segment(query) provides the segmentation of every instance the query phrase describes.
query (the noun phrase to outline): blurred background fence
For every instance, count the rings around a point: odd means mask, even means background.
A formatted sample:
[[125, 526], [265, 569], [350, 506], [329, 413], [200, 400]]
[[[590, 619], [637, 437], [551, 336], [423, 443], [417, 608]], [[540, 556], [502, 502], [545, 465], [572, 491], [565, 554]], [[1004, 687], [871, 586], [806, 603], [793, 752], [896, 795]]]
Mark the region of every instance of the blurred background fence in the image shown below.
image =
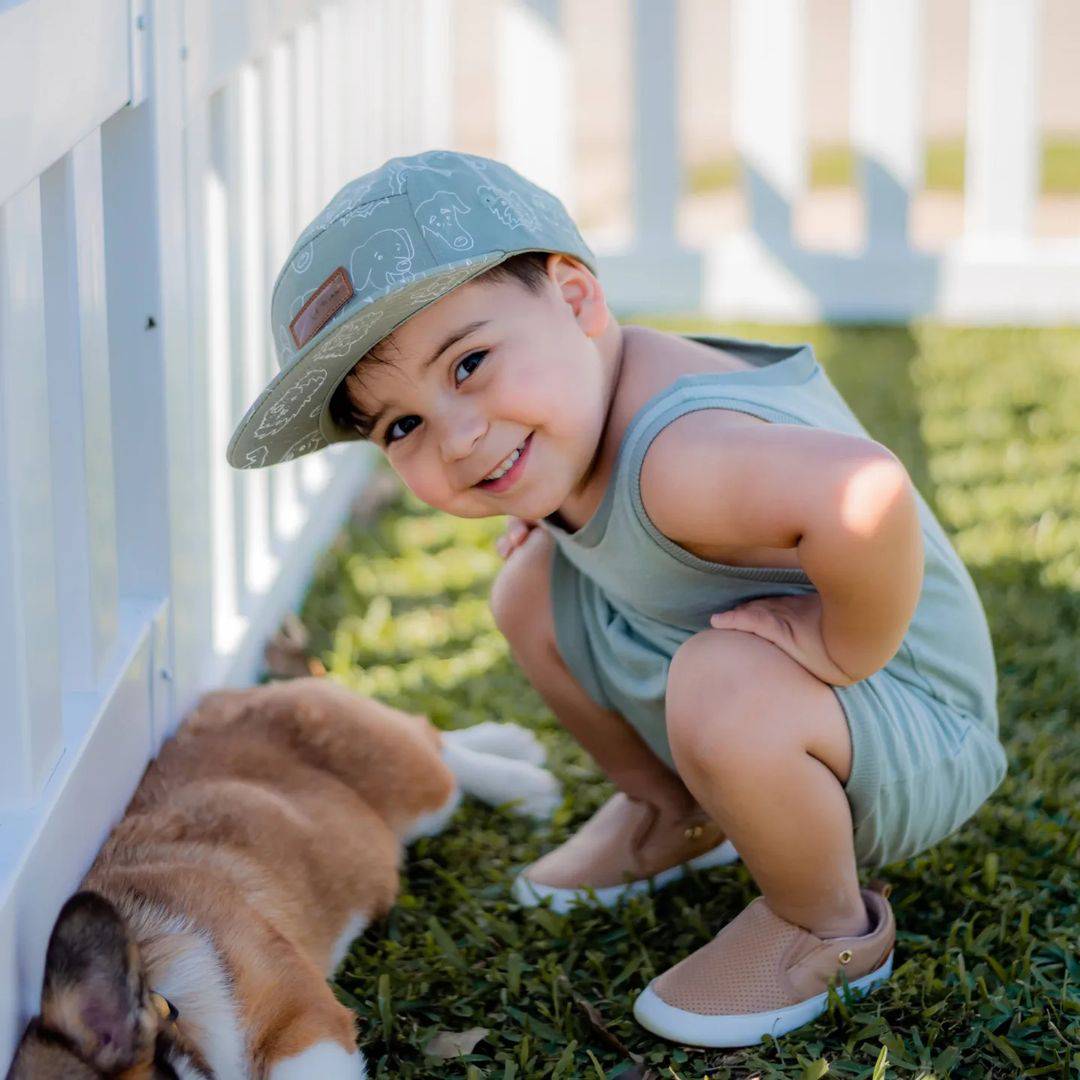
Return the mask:
[[588, 4], [532, 0], [509, 9], [499, 0], [466, 0], [456, 8], [461, 26], [456, 67], [462, 148], [504, 155], [562, 195], [603, 258], [604, 281], [618, 308], [698, 310], [721, 318], [903, 320], [926, 316], [961, 322], [1057, 323], [1080, 316], [1080, 6], [1070, 0], [686, 0], [594, 0]]
[[36, 1002], [47, 932], [160, 742], [204, 689], [257, 677], [263, 643], [303, 590], [315, 559], [337, 529], [372, 466], [370, 448], [350, 444], [264, 472], [229, 470], [223, 450], [235, 422], [275, 369], [267, 315], [268, 291], [295, 235], [346, 180], [390, 156], [441, 145], [502, 158], [565, 200], [600, 256], [601, 276], [616, 312], [675, 310], [741, 318], [1080, 322], [1080, 7], [1070, 0], [563, 0], [11, 0], [0, 4], [0, 596], [0, 1047], [10, 1051]]

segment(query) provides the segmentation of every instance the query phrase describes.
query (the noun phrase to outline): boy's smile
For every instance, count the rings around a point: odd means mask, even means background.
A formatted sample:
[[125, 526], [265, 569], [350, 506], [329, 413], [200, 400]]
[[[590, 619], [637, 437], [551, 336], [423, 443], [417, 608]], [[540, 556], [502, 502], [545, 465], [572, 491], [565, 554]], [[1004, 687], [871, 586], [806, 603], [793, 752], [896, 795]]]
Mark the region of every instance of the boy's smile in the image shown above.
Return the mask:
[[464, 518], [511, 514], [536, 521], [555, 511], [568, 497], [580, 493], [591, 478], [613, 388], [621, 334], [607, 307], [599, 281], [585, 268], [563, 255], [548, 256], [548, 278], [538, 294], [516, 281], [471, 282], [442, 297], [407, 320], [349, 378], [349, 395], [373, 420], [371, 437], [409, 488], [426, 504]]
[[496, 469], [479, 482], [478, 486], [485, 490], [500, 493], [505, 491], [515, 483], [525, 468], [525, 463], [532, 440], [531, 432], [520, 447], [516, 448]]

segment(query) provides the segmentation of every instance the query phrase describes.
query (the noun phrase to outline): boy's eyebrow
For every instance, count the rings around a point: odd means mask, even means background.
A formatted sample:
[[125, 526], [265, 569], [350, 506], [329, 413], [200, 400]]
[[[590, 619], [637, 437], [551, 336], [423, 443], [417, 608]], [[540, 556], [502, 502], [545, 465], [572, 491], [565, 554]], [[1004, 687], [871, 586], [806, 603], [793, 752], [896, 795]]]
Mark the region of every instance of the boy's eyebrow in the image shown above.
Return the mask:
[[[423, 370], [427, 370], [442, 354], [454, 344], [488, 323], [491, 320], [475, 320], [453, 332], [447, 337], [433, 354], [423, 365]], [[369, 418], [370, 431], [374, 432], [379, 421], [387, 410], [387, 406], [383, 406]]]
[[423, 365], [424, 370], [431, 366], [445, 351], [458, 341], [472, 333], [477, 329], [487, 324], [491, 320], [476, 320], [451, 333], [428, 360]]

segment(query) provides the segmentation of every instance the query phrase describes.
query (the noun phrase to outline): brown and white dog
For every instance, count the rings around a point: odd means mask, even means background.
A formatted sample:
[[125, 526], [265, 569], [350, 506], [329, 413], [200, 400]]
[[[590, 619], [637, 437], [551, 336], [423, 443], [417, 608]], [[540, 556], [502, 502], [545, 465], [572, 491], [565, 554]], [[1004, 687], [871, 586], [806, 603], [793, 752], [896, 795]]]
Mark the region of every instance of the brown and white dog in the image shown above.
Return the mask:
[[120, 823], [110, 834], [81, 887], [60, 912], [48, 946], [40, 1015], [30, 1023], [9, 1076], [13, 1078], [231, 1080], [366, 1077], [365, 1061], [356, 1046], [354, 1015], [337, 1001], [326, 981], [357, 934], [390, 909], [397, 897], [403, 846], [445, 827], [465, 791], [495, 805], [517, 799], [516, 812], [548, 818], [560, 801], [559, 784], [541, 765], [545, 752], [532, 734], [518, 725], [489, 723], [443, 734], [428, 721], [354, 694], [328, 679], [304, 679], [208, 695], [149, 766]]

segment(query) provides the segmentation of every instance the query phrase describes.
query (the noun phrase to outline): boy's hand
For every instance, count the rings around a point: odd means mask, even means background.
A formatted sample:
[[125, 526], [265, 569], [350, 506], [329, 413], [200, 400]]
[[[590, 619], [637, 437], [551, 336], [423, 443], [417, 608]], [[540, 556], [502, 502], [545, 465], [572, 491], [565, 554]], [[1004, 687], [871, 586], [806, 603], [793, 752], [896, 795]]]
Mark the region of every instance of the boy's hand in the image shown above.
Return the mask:
[[846, 686], [855, 681], [834, 662], [827, 651], [821, 629], [822, 603], [819, 594], [814, 594], [770, 597], [754, 600], [710, 617], [710, 625], [714, 628], [740, 631], [750, 633], [774, 644], [818, 679], [830, 685]]
[[506, 560], [525, 541], [532, 530], [537, 526], [537, 522], [510, 516], [506, 531], [496, 542], [495, 546], [499, 555]]

